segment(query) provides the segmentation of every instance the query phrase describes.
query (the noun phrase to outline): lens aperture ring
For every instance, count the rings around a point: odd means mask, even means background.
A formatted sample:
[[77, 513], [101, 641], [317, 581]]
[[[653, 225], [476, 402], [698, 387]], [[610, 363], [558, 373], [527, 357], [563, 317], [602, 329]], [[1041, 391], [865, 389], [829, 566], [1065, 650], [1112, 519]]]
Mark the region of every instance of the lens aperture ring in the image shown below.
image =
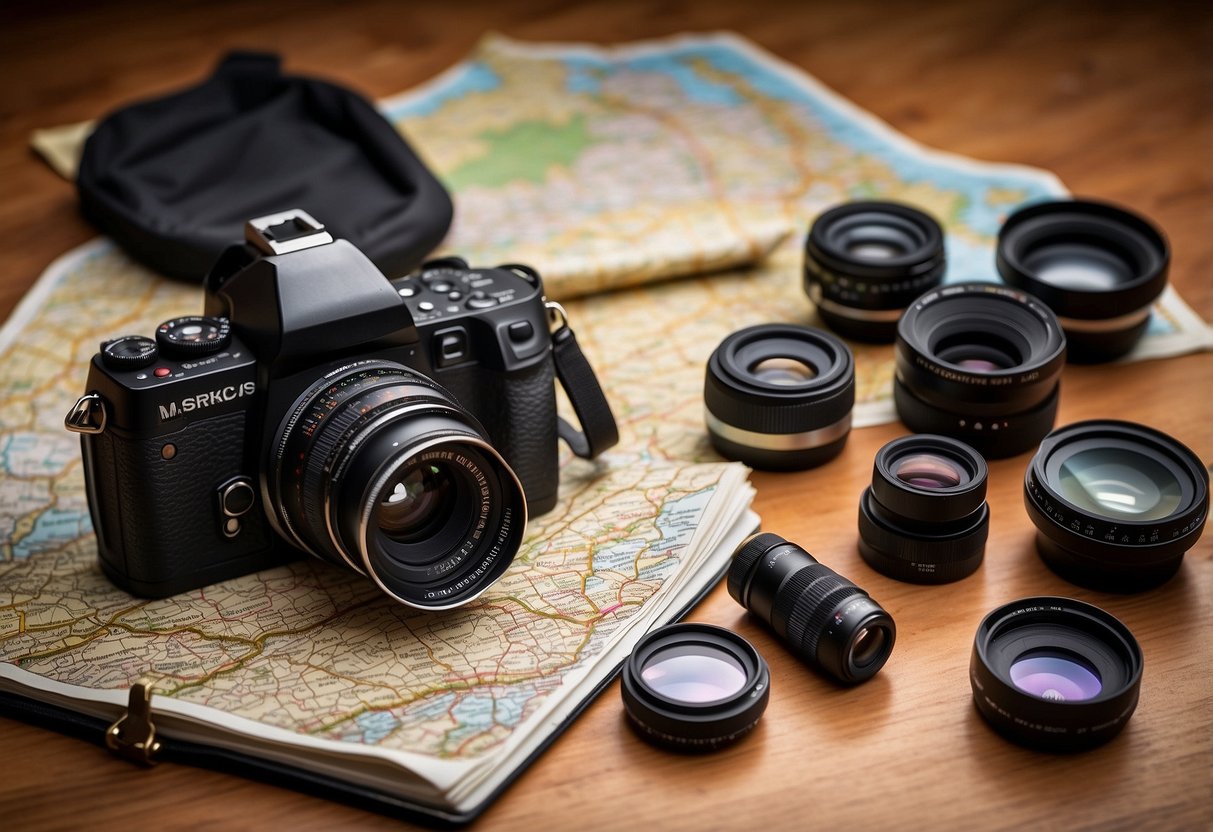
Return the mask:
[[[816, 657], [820, 640], [830, 622], [846, 600], [858, 595], [867, 597], [867, 593], [848, 580], [826, 567], [818, 564], [805, 568], [802, 572], [816, 571], [812, 578], [798, 594], [785, 590], [787, 596], [791, 601], [791, 608], [787, 615], [787, 638], [791, 643], [800, 645], [806, 654]], [[777, 604], [785, 597], [782, 592]]]
[[704, 397], [707, 410], [720, 421], [745, 431], [768, 434], [790, 434], [806, 432], [821, 426], [831, 426], [845, 419], [851, 412], [855, 399], [855, 391], [853, 370], [845, 383], [837, 385], [835, 389], [817, 393], [811, 399], [785, 400], [763, 399], [762, 406], [755, 407], [755, 392], [748, 390], [739, 390], [711, 371], [706, 376]]

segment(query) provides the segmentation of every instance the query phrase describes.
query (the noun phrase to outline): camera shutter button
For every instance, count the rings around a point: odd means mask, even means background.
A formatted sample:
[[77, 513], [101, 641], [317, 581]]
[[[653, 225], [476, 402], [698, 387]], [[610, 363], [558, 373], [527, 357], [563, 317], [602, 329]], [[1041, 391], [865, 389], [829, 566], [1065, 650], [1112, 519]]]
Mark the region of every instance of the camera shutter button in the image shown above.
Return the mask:
[[482, 291], [473, 291], [464, 305], [469, 309], [478, 310], [493, 307], [498, 305], [497, 300], [488, 296]]

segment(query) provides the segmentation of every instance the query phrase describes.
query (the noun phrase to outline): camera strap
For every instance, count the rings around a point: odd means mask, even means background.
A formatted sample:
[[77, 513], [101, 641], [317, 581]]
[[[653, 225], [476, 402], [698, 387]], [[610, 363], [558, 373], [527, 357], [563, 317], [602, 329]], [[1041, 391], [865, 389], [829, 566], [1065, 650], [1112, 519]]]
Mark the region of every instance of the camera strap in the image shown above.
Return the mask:
[[553, 324], [552, 336], [554, 365], [557, 376], [572, 405], [575, 414], [581, 426], [579, 430], [563, 418], [558, 417], [558, 434], [578, 457], [592, 459], [617, 444], [619, 437], [617, 424], [597, 377], [581, 349], [572, 330], [569, 326], [565, 310], [558, 304], [548, 300], [546, 307]]

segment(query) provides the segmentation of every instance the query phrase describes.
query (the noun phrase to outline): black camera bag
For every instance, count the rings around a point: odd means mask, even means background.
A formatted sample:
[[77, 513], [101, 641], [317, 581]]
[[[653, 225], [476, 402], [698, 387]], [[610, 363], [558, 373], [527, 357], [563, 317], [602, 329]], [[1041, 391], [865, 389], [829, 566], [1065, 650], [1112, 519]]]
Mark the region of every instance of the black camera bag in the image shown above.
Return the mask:
[[452, 203], [445, 190], [389, 122], [366, 99], [342, 87], [312, 79], [282, 75], [275, 54], [230, 53], [206, 82], [170, 96], [126, 106], [102, 120], [85, 145], [76, 182], [84, 215], [144, 264], [173, 277], [201, 281], [224, 248], [241, 240], [247, 218], [301, 207], [322, 221], [337, 236], [350, 240], [390, 277], [412, 271], [443, 238], [452, 220]]

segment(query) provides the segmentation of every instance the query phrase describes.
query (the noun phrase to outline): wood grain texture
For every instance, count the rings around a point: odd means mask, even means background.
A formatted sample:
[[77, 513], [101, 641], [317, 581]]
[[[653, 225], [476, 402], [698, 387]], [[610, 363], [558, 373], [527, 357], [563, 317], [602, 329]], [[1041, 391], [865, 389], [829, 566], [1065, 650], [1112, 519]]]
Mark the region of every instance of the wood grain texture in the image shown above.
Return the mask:
[[[726, 752], [706, 757], [675, 756], [649, 748], [626, 728], [616, 684], [486, 813], [478, 828], [849, 828], [1209, 828], [1213, 815], [1213, 532], [1189, 552], [1179, 576], [1159, 590], [1131, 597], [1079, 590], [1056, 577], [1037, 558], [1021, 492], [1026, 456], [991, 464], [989, 500], [993, 518], [986, 562], [975, 575], [957, 584], [928, 588], [899, 584], [869, 570], [856, 552], [856, 502], [879, 446], [905, 431], [890, 425], [856, 431], [841, 459], [815, 472], [754, 476], [765, 528], [791, 538], [871, 592], [893, 615], [900, 629], [894, 657], [874, 680], [854, 690], [839, 689], [802, 666], [718, 588], [691, 616], [735, 629], [754, 642], [771, 664], [773, 693], [767, 714], [753, 736]], [[326, 75], [375, 97], [394, 93], [427, 79], [464, 56], [486, 29], [530, 39], [617, 42], [690, 30], [734, 29], [923, 143], [977, 158], [1051, 168], [1074, 192], [1124, 202], [1151, 216], [1168, 232], [1173, 248], [1172, 282], [1205, 319], [1213, 318], [1213, 22], [1207, 3], [923, 2], [618, 2], [575, 5], [539, 0], [470, 3], [296, 2], [6, 4], [0, 45], [0, 315], [6, 315], [50, 260], [95, 234], [76, 212], [74, 192], [34, 158], [25, 144], [30, 130], [93, 117], [123, 103], [195, 82], [227, 48], [279, 49], [289, 70]], [[1124, 734], [1103, 748], [1078, 756], [1041, 755], [1007, 744], [986, 727], [972, 706], [966, 672], [974, 631], [983, 614], [1004, 601], [1031, 594], [1062, 594], [1097, 603], [1119, 617], [1135, 632], [1147, 657], [1140, 706]], [[88, 828], [400, 828], [393, 820], [302, 794], [209, 771], [171, 765], [138, 770], [92, 745], [1, 719], [0, 826], [21, 829]], [[1111, 415], [1153, 424], [1213, 460], [1213, 355], [1121, 366], [1066, 368], [1059, 423]]]

